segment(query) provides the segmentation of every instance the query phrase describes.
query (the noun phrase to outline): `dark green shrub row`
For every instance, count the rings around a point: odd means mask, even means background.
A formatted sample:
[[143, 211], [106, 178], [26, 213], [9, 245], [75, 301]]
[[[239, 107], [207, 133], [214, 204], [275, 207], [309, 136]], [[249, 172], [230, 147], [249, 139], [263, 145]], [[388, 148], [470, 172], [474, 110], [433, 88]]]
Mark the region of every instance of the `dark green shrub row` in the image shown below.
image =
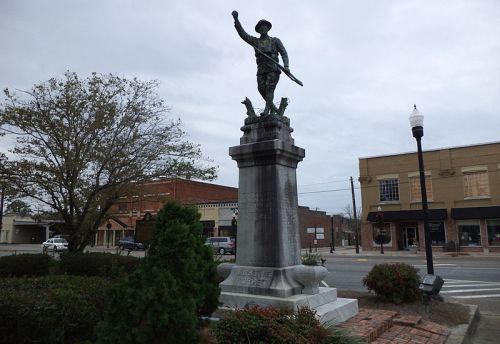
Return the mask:
[[17, 255], [6, 256], [0, 257], [0, 276], [40, 276], [48, 274], [51, 263], [51, 259], [49, 256], [41, 254], [21, 254]]
[[51, 272], [72, 275], [91, 276], [116, 277], [128, 274], [135, 270], [140, 263], [140, 259], [130, 256], [124, 256], [108, 253], [66, 253], [60, 255], [60, 261], [54, 261], [48, 255], [40, 254], [23, 254], [0, 257], [0, 276], [41, 276], [49, 274]]
[[307, 307], [299, 308], [296, 313], [291, 310], [282, 310], [273, 308], [251, 307], [250, 309], [238, 310], [217, 322], [213, 330], [218, 343], [223, 344], [245, 343], [304, 344], [314, 343], [321, 344], [350, 344], [365, 343], [359, 338], [351, 336], [344, 330], [337, 329], [323, 326], [315, 316], [315, 312]]
[[62, 254], [59, 264], [59, 272], [70, 275], [93, 276], [114, 277], [131, 273], [137, 268], [140, 262], [140, 259], [130, 256], [124, 256], [108, 253], [100, 253], [93, 252], [89, 253], [68, 253]]
[[399, 304], [405, 302], [413, 301], [419, 298], [421, 294], [419, 288], [420, 278], [418, 274], [418, 270], [412, 266], [404, 263], [393, 263], [389, 264], [383, 264], [375, 265], [369, 273], [363, 279], [363, 284], [371, 291], [373, 290], [383, 300]]
[[85, 341], [94, 342], [95, 338], [94, 327], [102, 318], [108, 306], [107, 290], [111, 287], [112, 280], [98, 277], [87, 277], [56, 275], [43, 276], [45, 277], [27, 278], [0, 278], [0, 330], [2, 343], [79, 343]]

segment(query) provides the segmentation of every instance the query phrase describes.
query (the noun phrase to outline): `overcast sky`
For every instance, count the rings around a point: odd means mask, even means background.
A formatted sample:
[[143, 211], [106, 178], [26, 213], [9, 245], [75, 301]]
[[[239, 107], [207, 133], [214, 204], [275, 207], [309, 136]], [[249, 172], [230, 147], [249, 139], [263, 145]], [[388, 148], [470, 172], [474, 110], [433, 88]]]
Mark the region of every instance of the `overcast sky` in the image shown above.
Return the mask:
[[[255, 23], [264, 17], [273, 23], [270, 36], [279, 37], [288, 51], [291, 72], [305, 84], [301, 87], [282, 75], [275, 94], [276, 98], [287, 97], [291, 100], [285, 114], [290, 118], [296, 145], [306, 149], [306, 156], [297, 169], [299, 204], [331, 213], [341, 212], [351, 201], [349, 177], [353, 176], [357, 187], [359, 157], [414, 151], [416, 147], [407, 118], [415, 102], [425, 117], [423, 145], [426, 149], [500, 141], [500, 0], [429, 0], [287, 1], [117, 0], [72, 1], [68, 0], [0, 0], [0, 87], [24, 89], [70, 70], [84, 77], [94, 72], [161, 81], [160, 94], [172, 108], [171, 116], [181, 118], [192, 142], [201, 144], [203, 152], [219, 166], [218, 185], [238, 186], [238, 168], [228, 155], [228, 147], [238, 145], [246, 112], [241, 102], [247, 95], [259, 109], [264, 106], [256, 87], [254, 54], [252, 48], [241, 40], [234, 29], [231, 10], [238, 9], [243, 27], [253, 36]], [[0, 141], [0, 149], [5, 149], [5, 142]]]

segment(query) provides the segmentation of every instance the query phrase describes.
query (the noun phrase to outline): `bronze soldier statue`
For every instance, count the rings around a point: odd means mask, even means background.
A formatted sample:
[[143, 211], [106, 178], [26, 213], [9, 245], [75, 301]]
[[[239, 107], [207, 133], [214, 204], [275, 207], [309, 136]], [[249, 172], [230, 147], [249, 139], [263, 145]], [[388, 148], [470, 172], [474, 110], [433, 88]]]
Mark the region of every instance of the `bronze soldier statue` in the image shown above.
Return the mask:
[[[261, 34], [259, 38], [247, 34], [243, 28], [238, 18], [238, 11], [231, 12], [235, 22], [235, 27], [240, 37], [254, 48], [255, 52], [257, 67], [257, 77], [258, 91], [264, 99], [266, 103], [263, 115], [275, 114], [279, 112], [273, 102], [274, 98], [274, 91], [279, 80], [281, 69], [293, 80], [297, 82], [290, 73], [288, 56], [284, 46], [279, 39], [268, 35], [268, 31], [271, 29], [272, 25], [269, 21], [263, 19], [258, 22], [255, 27], [255, 31]], [[279, 63], [278, 54], [280, 54], [283, 61], [283, 68]]]

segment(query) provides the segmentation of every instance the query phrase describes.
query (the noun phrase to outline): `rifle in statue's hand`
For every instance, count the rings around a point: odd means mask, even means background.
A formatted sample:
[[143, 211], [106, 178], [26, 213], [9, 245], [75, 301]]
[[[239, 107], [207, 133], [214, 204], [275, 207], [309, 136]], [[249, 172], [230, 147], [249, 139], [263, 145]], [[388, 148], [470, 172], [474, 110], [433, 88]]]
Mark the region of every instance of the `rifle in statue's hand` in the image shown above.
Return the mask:
[[258, 48], [254, 46], [253, 46], [255, 50], [271, 61], [276, 65], [277, 65], [279, 69], [285, 73], [291, 80], [295, 82], [301, 86], [303, 86], [303, 83], [298, 79], [286, 68], [281, 65], [271, 57], [262, 51]]

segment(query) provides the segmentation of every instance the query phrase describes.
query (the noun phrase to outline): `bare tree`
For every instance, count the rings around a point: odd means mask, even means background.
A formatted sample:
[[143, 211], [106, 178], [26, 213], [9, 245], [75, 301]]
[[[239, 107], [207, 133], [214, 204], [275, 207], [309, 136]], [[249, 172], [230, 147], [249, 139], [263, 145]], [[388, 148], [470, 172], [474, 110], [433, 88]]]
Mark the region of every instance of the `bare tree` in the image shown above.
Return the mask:
[[34, 85], [30, 90], [13, 92], [5, 88], [5, 101], [0, 107], [0, 127], [3, 132], [15, 136], [16, 144], [11, 151], [13, 158], [0, 166], [0, 176], [22, 196], [31, 198], [48, 206], [59, 214], [65, 222], [65, 230], [70, 236], [70, 250], [81, 250], [89, 243], [113, 202], [129, 191], [131, 184], [162, 177], [188, 177], [197, 179], [212, 180], [216, 175], [215, 167], [200, 163], [203, 159], [199, 146], [188, 142], [179, 120], [168, 119], [168, 108], [156, 92], [159, 82], [130, 80], [111, 75], [99, 75], [95, 73], [85, 79], [80, 79], [77, 74], [67, 71], [62, 79], [53, 78], [43, 83]]
[[361, 243], [360, 236], [360, 227], [362, 215], [362, 209], [359, 207], [357, 207], [356, 212], [356, 220], [355, 222], [353, 208], [351, 204], [347, 204], [343, 209], [343, 216], [347, 219], [349, 226], [349, 227], [356, 237], [357, 235], [359, 240], [358, 242]]

